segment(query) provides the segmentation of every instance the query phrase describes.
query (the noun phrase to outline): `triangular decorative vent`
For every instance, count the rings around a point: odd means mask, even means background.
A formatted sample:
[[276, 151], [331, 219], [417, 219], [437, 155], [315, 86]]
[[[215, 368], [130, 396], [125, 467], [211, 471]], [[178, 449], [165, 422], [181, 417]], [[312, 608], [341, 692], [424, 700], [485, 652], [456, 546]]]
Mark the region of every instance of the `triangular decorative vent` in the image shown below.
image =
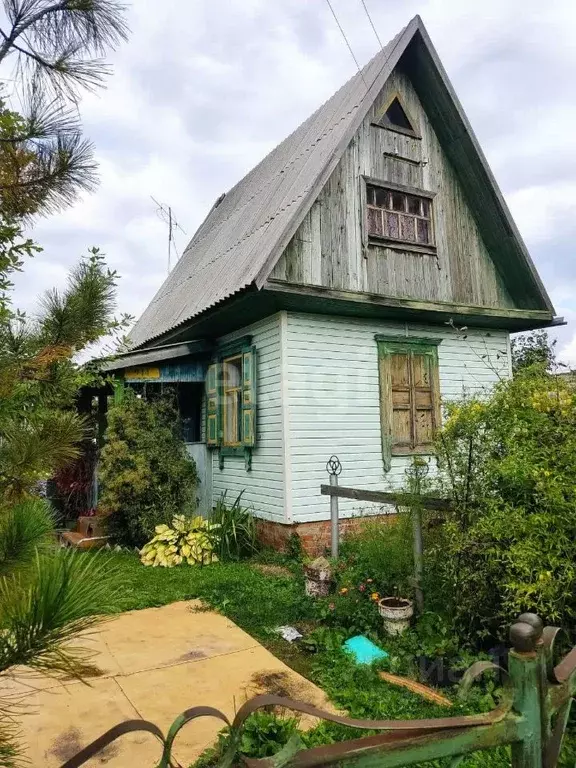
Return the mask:
[[407, 114], [398, 97], [395, 97], [386, 110], [379, 122], [379, 124], [385, 127], [389, 127], [399, 129], [406, 132], [415, 133], [415, 130]]

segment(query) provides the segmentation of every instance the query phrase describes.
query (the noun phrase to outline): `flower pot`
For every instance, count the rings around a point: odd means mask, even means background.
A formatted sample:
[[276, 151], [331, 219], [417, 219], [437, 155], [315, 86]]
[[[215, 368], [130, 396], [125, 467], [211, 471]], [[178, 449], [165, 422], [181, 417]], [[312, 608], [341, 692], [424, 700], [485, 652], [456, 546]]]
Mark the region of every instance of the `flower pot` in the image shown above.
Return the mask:
[[407, 598], [389, 597], [385, 597], [378, 602], [378, 609], [380, 614], [383, 618], [384, 628], [387, 633], [391, 635], [401, 635], [409, 626], [410, 620], [414, 613], [413, 602]]
[[320, 568], [305, 566], [304, 570], [305, 578], [305, 592], [307, 596], [316, 597], [325, 597], [329, 595], [332, 581], [332, 573], [330, 568]]

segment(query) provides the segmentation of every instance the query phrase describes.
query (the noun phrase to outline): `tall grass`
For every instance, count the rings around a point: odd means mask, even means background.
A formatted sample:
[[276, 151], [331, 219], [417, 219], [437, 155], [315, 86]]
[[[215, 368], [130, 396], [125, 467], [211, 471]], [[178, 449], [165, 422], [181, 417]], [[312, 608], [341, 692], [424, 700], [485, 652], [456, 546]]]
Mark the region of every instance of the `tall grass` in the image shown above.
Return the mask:
[[214, 543], [215, 551], [221, 561], [236, 561], [254, 554], [257, 548], [255, 518], [249, 509], [241, 505], [242, 491], [236, 498], [232, 504], [227, 503], [226, 492], [222, 493], [210, 516], [210, 522], [219, 526]]

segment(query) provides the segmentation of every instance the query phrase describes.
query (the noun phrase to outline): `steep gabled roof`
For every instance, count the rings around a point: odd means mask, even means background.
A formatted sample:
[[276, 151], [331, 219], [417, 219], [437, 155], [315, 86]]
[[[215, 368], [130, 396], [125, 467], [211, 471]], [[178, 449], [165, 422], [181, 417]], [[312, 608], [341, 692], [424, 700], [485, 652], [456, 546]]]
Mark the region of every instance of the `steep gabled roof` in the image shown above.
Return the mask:
[[[528, 275], [533, 291], [542, 305], [551, 310], [550, 302], [468, 123], [430, 41], [420, 17], [416, 16], [396, 37], [309, 118], [252, 170], [215, 205], [197, 231], [178, 262], [129, 335], [134, 348], [155, 339], [251, 285], [262, 287], [274, 265], [334, 169], [363, 119], [402, 55], [417, 36], [426, 50], [427, 66], [431, 64], [441, 84], [452, 117], [460, 126], [459, 142], [464, 134], [469, 146], [468, 151], [481, 169], [480, 183], [488, 186], [490, 212], [496, 212], [506, 237], [512, 240], [512, 269], [515, 257], [524, 276]], [[480, 191], [485, 201], [487, 197], [485, 189]]]

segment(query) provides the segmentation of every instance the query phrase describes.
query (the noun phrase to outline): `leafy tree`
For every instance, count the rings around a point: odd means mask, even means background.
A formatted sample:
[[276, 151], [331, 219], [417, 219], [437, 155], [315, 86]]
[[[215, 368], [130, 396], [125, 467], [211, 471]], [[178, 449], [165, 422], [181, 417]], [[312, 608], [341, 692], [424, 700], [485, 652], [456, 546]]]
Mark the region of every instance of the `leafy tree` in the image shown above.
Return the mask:
[[546, 330], [537, 330], [532, 332], [524, 334], [520, 334], [513, 338], [511, 342], [512, 362], [513, 372], [516, 373], [522, 369], [534, 365], [538, 365], [542, 366], [544, 370], [553, 370], [556, 364], [556, 356], [555, 352], [556, 340], [550, 342]]
[[[74, 102], [81, 89], [100, 85], [107, 70], [103, 54], [127, 36], [123, 5], [112, 0], [2, 0], [7, 24], [0, 27], [0, 64], [12, 59], [22, 113], [13, 112], [7, 104], [5, 87], [0, 96], [0, 677], [17, 664], [25, 664], [45, 673], [63, 672], [80, 677], [92, 671], [86, 658], [68, 642], [96, 622], [95, 615], [105, 612], [113, 590], [107, 561], [54, 552], [54, 523], [49, 506], [38, 495], [38, 484], [76, 456], [87, 425], [75, 414], [77, 389], [95, 376], [89, 366], [78, 366], [77, 355], [110, 331], [119, 330], [127, 319], [113, 319], [117, 276], [107, 266], [96, 248], [72, 271], [66, 290], [46, 292], [34, 317], [29, 319], [12, 308], [10, 301], [11, 276], [22, 267], [24, 259], [42, 249], [23, 233], [35, 215], [47, 214], [71, 204], [80, 190], [93, 190], [96, 180], [92, 144], [82, 136]], [[19, 754], [13, 723], [4, 701], [0, 701], [0, 765], [6, 768], [16, 765]]]
[[101, 489], [100, 506], [108, 515], [108, 530], [115, 540], [126, 545], [141, 547], [154, 535], [154, 527], [159, 524], [170, 524], [176, 514], [191, 515], [196, 507], [197, 472], [194, 462], [188, 455], [184, 443], [176, 432], [177, 414], [169, 400], [164, 399], [148, 402], [127, 389], [121, 402], [110, 408], [108, 416], [107, 441], [101, 453], [100, 470]]
[[447, 420], [439, 436], [438, 451], [444, 493], [454, 501], [453, 510], [445, 514], [443, 524], [429, 529], [427, 582], [429, 598], [454, 617], [459, 628], [473, 642], [500, 635], [520, 612], [535, 611], [547, 622], [572, 627], [576, 610], [576, 409], [576, 391], [563, 379], [546, 372], [540, 364], [521, 368], [512, 380], [501, 382], [489, 399], [472, 398], [449, 406]]

